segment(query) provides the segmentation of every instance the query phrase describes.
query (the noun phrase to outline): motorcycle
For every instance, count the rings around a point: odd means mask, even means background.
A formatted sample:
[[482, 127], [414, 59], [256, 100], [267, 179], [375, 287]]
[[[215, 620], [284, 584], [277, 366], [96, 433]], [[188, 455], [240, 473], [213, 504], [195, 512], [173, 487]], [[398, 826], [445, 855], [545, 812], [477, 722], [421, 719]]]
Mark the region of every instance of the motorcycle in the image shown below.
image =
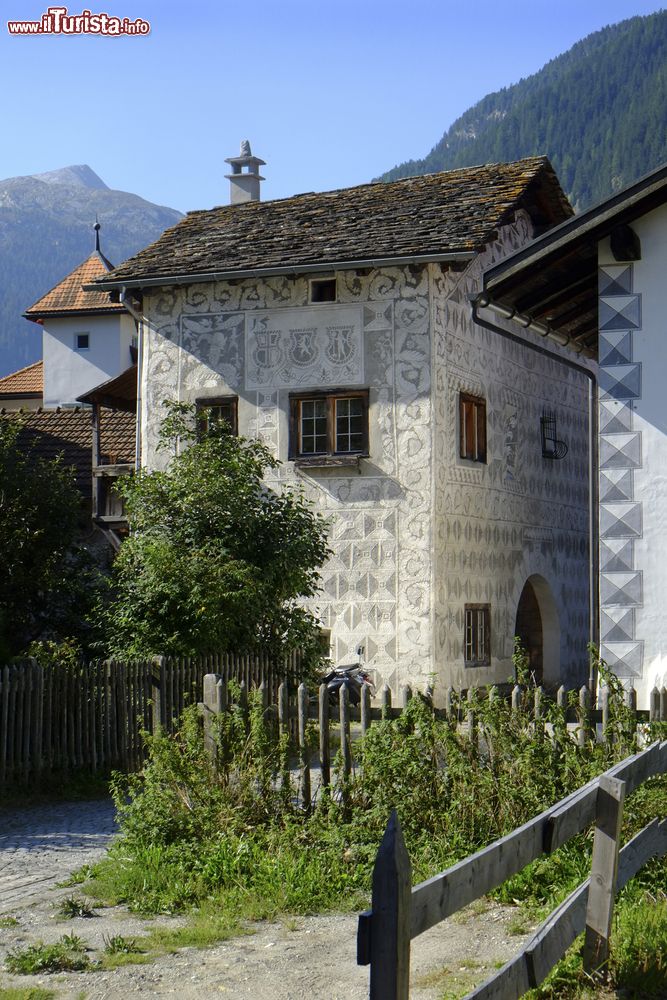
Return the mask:
[[323, 681], [327, 686], [330, 704], [335, 705], [339, 704], [340, 690], [344, 686], [348, 690], [350, 705], [359, 705], [361, 698], [361, 691], [364, 683], [369, 684], [373, 695], [374, 686], [371, 676], [364, 668], [362, 664], [348, 664], [336, 667], [324, 676]]

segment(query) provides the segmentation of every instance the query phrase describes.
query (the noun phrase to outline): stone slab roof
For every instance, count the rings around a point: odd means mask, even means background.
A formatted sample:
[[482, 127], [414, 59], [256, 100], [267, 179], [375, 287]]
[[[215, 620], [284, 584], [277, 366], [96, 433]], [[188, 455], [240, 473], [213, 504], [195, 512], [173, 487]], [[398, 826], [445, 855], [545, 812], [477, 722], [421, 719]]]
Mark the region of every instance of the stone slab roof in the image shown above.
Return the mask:
[[121, 312], [125, 310], [122, 304], [110, 302], [109, 295], [103, 292], [84, 290], [83, 285], [88, 284], [111, 269], [111, 265], [101, 253], [94, 251], [90, 256], [54, 287], [23, 313], [24, 317], [37, 322], [46, 317], [53, 316], [92, 313]]
[[[75, 467], [77, 487], [87, 501], [92, 496], [92, 410], [79, 408], [67, 409], [56, 408], [14, 412], [0, 411], [1, 418], [21, 421], [22, 429], [18, 440], [26, 445], [32, 445], [35, 454], [43, 459], [52, 460], [62, 454], [65, 465]], [[115, 411], [103, 408], [101, 412], [101, 460], [103, 464], [133, 463], [135, 458], [135, 442], [136, 422], [134, 414], [121, 411]]]
[[10, 374], [0, 379], [0, 398], [10, 396], [33, 396], [37, 397], [43, 395], [43, 362], [39, 361]]
[[326, 264], [394, 258], [478, 252], [519, 207], [525, 207], [539, 226], [548, 227], [572, 216], [572, 209], [547, 158], [534, 157], [507, 164], [492, 164], [403, 179], [389, 183], [377, 182], [329, 192], [303, 194], [280, 200], [245, 203], [192, 212], [151, 245], [94, 282], [99, 287], [114, 287], [114, 283], [158, 283], [159, 278], [190, 277], [196, 281], [215, 274]]

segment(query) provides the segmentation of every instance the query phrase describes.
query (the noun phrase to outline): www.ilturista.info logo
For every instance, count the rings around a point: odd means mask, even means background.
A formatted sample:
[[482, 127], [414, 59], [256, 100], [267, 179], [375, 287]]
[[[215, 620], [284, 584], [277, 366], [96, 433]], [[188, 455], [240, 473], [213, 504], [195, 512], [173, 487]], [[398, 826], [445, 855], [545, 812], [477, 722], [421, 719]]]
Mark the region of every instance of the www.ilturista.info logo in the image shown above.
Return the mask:
[[79, 14], [68, 14], [68, 7], [49, 7], [39, 21], [7, 21], [8, 32], [13, 35], [76, 34], [91, 34], [112, 36], [147, 35], [150, 31], [150, 23], [140, 18], [132, 20], [126, 17], [121, 18], [105, 13], [94, 14], [86, 8]]

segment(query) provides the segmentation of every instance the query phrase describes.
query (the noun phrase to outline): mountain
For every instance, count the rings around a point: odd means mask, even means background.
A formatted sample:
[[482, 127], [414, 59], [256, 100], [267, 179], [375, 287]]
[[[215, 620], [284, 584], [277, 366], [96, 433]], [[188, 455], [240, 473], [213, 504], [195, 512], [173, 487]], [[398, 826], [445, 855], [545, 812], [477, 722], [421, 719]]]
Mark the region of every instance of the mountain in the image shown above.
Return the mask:
[[182, 216], [175, 210], [155, 205], [133, 194], [111, 190], [88, 165], [76, 165], [32, 176], [10, 178], [0, 182], [0, 377], [41, 358], [41, 332], [38, 326], [22, 318], [21, 313], [86, 258], [94, 248], [94, 221], [99, 218], [102, 252], [114, 263], [119, 263], [156, 239], [168, 227], [175, 224]]
[[575, 208], [580, 211], [618, 190], [667, 160], [667, 10], [655, 14], [629, 19], [589, 35], [565, 53], [546, 64], [538, 73], [486, 97], [458, 118], [423, 160], [410, 160], [381, 175], [381, 181], [489, 162], [502, 162], [538, 154], [547, 154]]

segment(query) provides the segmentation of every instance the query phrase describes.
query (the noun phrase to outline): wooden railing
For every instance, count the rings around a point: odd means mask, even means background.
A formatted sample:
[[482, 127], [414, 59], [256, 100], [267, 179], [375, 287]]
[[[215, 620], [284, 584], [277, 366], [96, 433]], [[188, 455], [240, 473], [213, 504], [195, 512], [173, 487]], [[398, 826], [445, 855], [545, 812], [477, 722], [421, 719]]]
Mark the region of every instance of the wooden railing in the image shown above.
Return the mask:
[[538, 929], [520, 953], [468, 996], [472, 1000], [514, 1000], [539, 985], [579, 934], [586, 930], [585, 967], [591, 972], [606, 961], [614, 895], [650, 858], [667, 854], [667, 819], [654, 819], [619, 852], [620, 823], [624, 796], [631, 793], [650, 777], [667, 772], [667, 741], [653, 744], [614, 767], [498, 841], [421, 884], [411, 887], [411, 868], [396, 812], [392, 814], [380, 846], [373, 875], [372, 908], [359, 916], [357, 949], [359, 965], [370, 965], [370, 1000], [409, 1000], [410, 941], [508, 879], [543, 854], [552, 852], [595, 822], [592, 876], [563, 902]]

